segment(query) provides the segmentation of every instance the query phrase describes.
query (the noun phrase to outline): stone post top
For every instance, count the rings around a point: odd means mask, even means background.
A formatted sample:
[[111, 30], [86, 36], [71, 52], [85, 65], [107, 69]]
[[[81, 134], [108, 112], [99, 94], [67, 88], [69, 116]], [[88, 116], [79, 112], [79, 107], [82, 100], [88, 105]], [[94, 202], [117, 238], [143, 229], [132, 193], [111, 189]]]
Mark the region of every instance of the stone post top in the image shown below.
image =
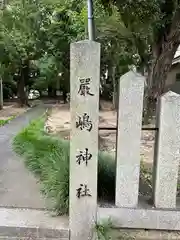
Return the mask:
[[180, 95], [172, 91], [169, 91], [164, 93], [160, 96], [164, 97], [168, 97], [166, 98], [171, 97], [179, 97]]
[[101, 44], [98, 42], [86, 39], [84, 40], [83, 40], [76, 42], [70, 44], [73, 45], [84, 44], [88, 44], [91, 45], [89, 44], [94, 45], [92, 44], [96, 45], [94, 44], [99, 45]]
[[172, 91], [169, 91], [165, 93], [160, 96], [161, 99], [168, 101], [178, 101], [179, 103], [180, 99], [180, 95]]
[[132, 80], [136, 81], [138, 79], [136, 78], [141, 78], [143, 82], [144, 80], [145, 82], [145, 77], [143, 76], [139, 73], [135, 71], [131, 70], [129, 71], [120, 77], [120, 81], [127, 80], [133, 81]]

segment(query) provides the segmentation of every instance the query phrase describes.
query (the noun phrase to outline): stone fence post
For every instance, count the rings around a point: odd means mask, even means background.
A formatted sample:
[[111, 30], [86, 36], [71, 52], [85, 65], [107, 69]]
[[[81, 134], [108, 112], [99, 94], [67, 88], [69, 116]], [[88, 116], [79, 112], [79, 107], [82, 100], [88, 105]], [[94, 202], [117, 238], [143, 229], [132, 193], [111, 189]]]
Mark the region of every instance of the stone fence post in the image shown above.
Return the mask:
[[117, 164], [116, 169], [116, 205], [120, 207], [136, 207], [138, 202], [139, 177], [140, 167], [140, 154], [141, 132], [142, 122], [143, 102], [144, 86], [145, 78], [139, 74], [130, 70], [129, 72], [124, 75], [120, 78], [119, 93], [119, 98], [118, 119], [117, 126], [118, 124], [117, 141], [116, 160]]
[[154, 158], [154, 176], [153, 193], [154, 203], [155, 207], [160, 208], [176, 208], [177, 183], [178, 177], [178, 172], [180, 157], [180, 95], [170, 91], [160, 97], [157, 109], [157, 126], [159, 130], [156, 135], [156, 142]]
[[98, 133], [99, 111], [99, 95], [100, 73], [100, 44], [92, 41], [87, 40], [71, 44], [71, 65], [70, 69], [71, 73], [70, 82], [71, 94], [70, 92], [71, 130], [70, 153], [70, 204], [69, 208], [70, 214], [70, 240], [87, 240], [94, 239], [95, 235], [93, 229], [95, 225], [97, 212], [97, 172], [98, 150]]

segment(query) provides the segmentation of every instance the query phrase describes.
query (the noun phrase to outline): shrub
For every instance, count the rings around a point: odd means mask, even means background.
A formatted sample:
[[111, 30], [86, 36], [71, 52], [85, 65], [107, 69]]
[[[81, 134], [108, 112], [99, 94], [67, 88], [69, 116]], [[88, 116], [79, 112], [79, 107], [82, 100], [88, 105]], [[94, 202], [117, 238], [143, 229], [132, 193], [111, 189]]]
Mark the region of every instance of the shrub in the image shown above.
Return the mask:
[[[41, 184], [42, 188], [42, 192], [45, 196], [47, 198], [51, 200], [51, 207], [59, 214], [63, 214], [68, 213], [69, 197], [69, 142], [65, 140], [54, 137], [48, 135], [43, 131], [45, 118], [40, 118], [30, 123], [28, 127], [24, 129], [14, 138], [13, 145], [14, 149], [17, 154], [22, 156], [24, 160], [26, 165], [36, 176], [39, 180]], [[114, 199], [115, 191], [115, 162], [109, 154], [103, 153], [99, 153], [98, 166], [98, 194], [99, 198], [107, 199], [110, 200]]]
[[4, 126], [4, 125], [9, 123], [11, 120], [15, 118], [15, 116], [12, 116], [7, 119], [0, 119], [0, 126]]

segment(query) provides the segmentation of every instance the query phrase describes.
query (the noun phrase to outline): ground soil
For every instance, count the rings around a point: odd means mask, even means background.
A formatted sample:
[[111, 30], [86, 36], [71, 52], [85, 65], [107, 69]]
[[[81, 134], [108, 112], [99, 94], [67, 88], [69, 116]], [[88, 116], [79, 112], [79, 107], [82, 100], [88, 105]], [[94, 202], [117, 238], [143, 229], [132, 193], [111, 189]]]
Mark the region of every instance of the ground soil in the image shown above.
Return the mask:
[[[20, 107], [18, 102], [17, 99], [11, 99], [13, 100], [4, 101], [3, 105], [3, 109], [1, 110], [0, 111], [0, 120], [6, 120], [10, 118], [11, 117], [16, 117], [24, 113], [29, 109], [40, 104], [40, 103], [44, 102], [44, 101], [36, 99], [34, 100], [29, 100], [29, 106]], [[47, 102], [47, 103], [51, 103], [49, 99]]]
[[13, 116], [13, 117], [22, 114], [27, 111], [28, 107], [20, 108], [16, 102], [6, 102], [8, 103], [4, 103], [4, 106], [2, 110], [0, 110], [0, 119], [2, 120], [6, 120]]
[[[65, 138], [65, 139], [69, 139], [70, 127], [70, 114], [69, 105], [67, 104], [55, 104], [50, 115], [47, 122], [47, 126], [50, 132]], [[142, 131], [141, 142], [141, 154], [143, 161], [150, 164], [153, 162], [154, 146], [155, 132], [153, 131]], [[116, 127], [117, 115], [116, 111], [112, 110], [112, 106], [111, 103], [106, 102], [102, 101], [101, 104], [101, 109], [99, 113], [99, 127]], [[99, 131], [99, 149], [102, 151], [107, 151], [113, 154], [115, 154], [116, 148], [116, 131], [114, 130], [103, 130]], [[148, 126], [143, 126], [146, 127], [154, 127], [154, 125], [152, 124]]]

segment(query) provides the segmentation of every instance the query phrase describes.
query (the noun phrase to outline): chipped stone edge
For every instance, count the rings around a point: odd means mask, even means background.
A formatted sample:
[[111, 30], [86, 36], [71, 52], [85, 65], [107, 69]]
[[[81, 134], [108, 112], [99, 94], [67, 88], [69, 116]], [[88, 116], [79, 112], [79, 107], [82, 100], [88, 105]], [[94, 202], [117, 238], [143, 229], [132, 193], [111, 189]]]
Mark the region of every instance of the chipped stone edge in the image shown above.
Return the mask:
[[[31, 240], [32, 239], [52, 239], [69, 240], [70, 235], [69, 226], [66, 226], [66, 225], [61, 217], [57, 217], [58, 225], [54, 227], [50, 224], [49, 227], [47, 223], [51, 221], [51, 217], [50, 216], [46, 219], [46, 225], [42, 224], [42, 222], [41, 221], [33, 220], [32, 215], [30, 218], [29, 223], [27, 220], [30, 213], [33, 212], [37, 211], [37, 213], [42, 212], [42, 215], [46, 215], [48, 211], [43, 211], [32, 209], [20, 209], [2, 208], [1, 206], [0, 210], [1, 214], [0, 215], [0, 239], [3, 237], [10, 238], [27, 239]], [[22, 212], [26, 212], [26, 217], [23, 217]], [[53, 218], [52, 216], [52, 222], [53, 220], [54, 216]], [[36, 215], [33, 216], [36, 218]]]

